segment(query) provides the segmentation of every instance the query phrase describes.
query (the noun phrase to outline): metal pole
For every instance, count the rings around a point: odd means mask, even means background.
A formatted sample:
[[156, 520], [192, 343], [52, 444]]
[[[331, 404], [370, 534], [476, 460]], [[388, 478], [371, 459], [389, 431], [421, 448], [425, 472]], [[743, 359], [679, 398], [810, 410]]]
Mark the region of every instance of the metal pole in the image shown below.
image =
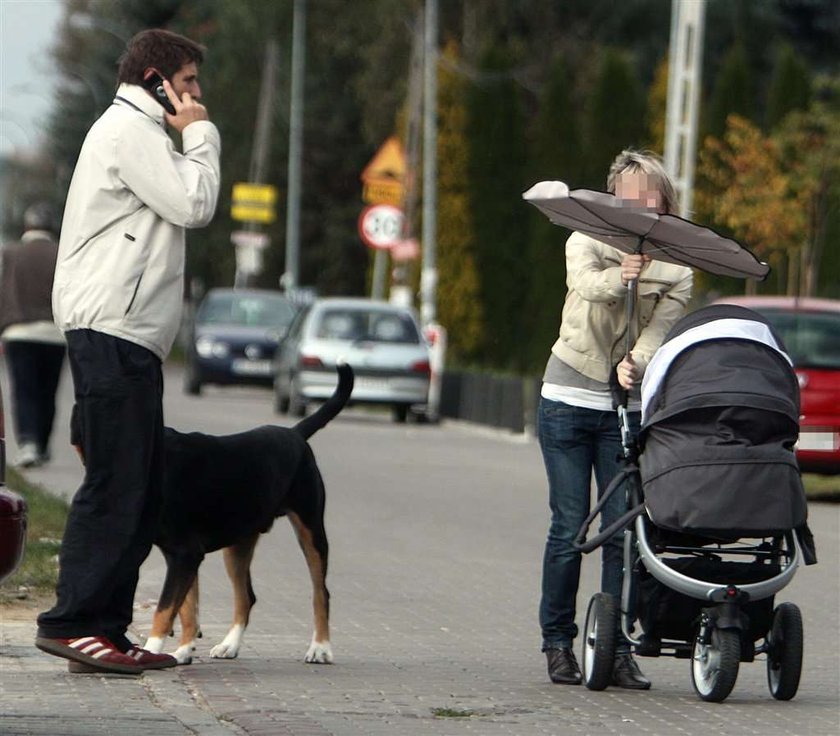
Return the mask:
[[249, 181], [253, 183], [265, 183], [266, 168], [270, 146], [272, 125], [272, 113], [274, 105], [274, 96], [276, 85], [276, 72], [278, 61], [278, 43], [274, 38], [267, 40], [264, 62], [254, 139], [249, 174]]
[[304, 100], [303, 88], [304, 82], [306, 7], [306, 0], [294, 0], [292, 44], [292, 60], [288, 173], [287, 217], [286, 230], [286, 253], [285, 272], [281, 279], [282, 286], [287, 290], [294, 290], [299, 284], [300, 216], [302, 147]]
[[692, 207], [700, 90], [702, 67], [702, 52], [704, 32], [706, 0], [672, 0], [669, 61], [669, 73], [666, 112], [666, 127], [664, 160], [666, 169], [673, 180], [680, 196], [680, 216], [690, 217]]
[[374, 266], [372, 278], [371, 298], [379, 300], [384, 299], [386, 277], [387, 273], [388, 257], [387, 251], [383, 249], [376, 249], [374, 255]]
[[438, 0], [426, 0], [425, 7], [424, 60], [423, 186], [423, 217], [422, 230], [423, 252], [423, 266], [421, 276], [421, 318], [424, 326], [436, 320], [436, 288], [437, 280], [436, 257], [436, 205], [437, 193], [436, 180], [437, 128], [436, 124], [437, 106], [437, 66]]
[[[276, 74], [279, 51], [276, 38], [267, 40], [266, 45], [257, 112], [249, 174], [249, 183], [265, 183], [266, 172], [271, 142], [272, 122], [276, 84]], [[262, 256], [254, 247], [236, 244], [237, 253], [234, 286], [244, 287], [249, 285], [250, 278], [261, 270]], [[244, 224], [244, 230], [251, 232], [259, 232], [259, 224], [254, 221], [249, 221]]]

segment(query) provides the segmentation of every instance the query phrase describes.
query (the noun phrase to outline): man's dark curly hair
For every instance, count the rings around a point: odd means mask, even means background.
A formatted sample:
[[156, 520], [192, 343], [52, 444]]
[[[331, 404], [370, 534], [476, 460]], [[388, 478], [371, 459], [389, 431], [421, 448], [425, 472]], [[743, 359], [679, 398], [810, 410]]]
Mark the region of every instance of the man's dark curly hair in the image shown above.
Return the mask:
[[168, 80], [186, 64], [194, 61], [198, 66], [203, 62], [205, 47], [181, 35], [162, 29], [152, 29], [139, 32], [129, 42], [119, 61], [117, 83], [142, 84], [143, 74], [148, 67], [154, 67]]

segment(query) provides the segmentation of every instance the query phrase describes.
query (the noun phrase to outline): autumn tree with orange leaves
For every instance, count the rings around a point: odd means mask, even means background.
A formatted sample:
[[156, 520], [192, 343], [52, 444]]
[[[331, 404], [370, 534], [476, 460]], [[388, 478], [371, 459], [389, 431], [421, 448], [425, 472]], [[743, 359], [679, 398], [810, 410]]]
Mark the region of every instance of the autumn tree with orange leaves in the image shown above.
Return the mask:
[[836, 115], [818, 109], [808, 113], [798, 112], [789, 116], [774, 134], [766, 136], [756, 125], [738, 115], [729, 115], [722, 138], [707, 137], [699, 154], [698, 183], [695, 203], [699, 216], [726, 230], [774, 268], [781, 276], [780, 287], [788, 294], [812, 295], [816, 287], [820, 256], [822, 252], [826, 222], [832, 203], [836, 203], [837, 154]]

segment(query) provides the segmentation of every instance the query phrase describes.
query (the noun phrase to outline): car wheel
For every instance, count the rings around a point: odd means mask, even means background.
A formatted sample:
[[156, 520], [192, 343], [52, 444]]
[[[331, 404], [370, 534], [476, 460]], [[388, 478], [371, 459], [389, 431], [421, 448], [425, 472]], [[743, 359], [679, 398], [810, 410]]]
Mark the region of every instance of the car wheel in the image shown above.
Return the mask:
[[184, 377], [184, 392], [189, 395], [198, 396], [201, 392], [202, 384], [197, 374], [196, 368], [192, 363], [188, 363]]
[[275, 413], [283, 415], [287, 414], [289, 410], [289, 398], [282, 391], [280, 387], [280, 382], [278, 378], [275, 378], [274, 383], [274, 405]]
[[288, 400], [288, 410], [291, 415], [295, 417], [302, 418], [306, 416], [307, 409], [305, 400], [300, 395], [293, 381], [290, 385]]
[[409, 405], [405, 404], [394, 404], [392, 408], [392, 418], [395, 423], [405, 423], [408, 417]]

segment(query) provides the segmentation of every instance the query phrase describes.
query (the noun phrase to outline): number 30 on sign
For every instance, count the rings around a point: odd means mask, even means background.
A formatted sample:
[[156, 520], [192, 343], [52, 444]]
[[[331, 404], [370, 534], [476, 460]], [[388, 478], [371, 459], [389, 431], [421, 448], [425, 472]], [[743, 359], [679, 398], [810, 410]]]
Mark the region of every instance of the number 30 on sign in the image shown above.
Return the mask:
[[363, 210], [359, 218], [358, 226], [361, 239], [369, 247], [376, 249], [388, 249], [401, 240], [404, 217], [402, 210], [394, 206], [386, 204], [379, 204], [367, 207]]

